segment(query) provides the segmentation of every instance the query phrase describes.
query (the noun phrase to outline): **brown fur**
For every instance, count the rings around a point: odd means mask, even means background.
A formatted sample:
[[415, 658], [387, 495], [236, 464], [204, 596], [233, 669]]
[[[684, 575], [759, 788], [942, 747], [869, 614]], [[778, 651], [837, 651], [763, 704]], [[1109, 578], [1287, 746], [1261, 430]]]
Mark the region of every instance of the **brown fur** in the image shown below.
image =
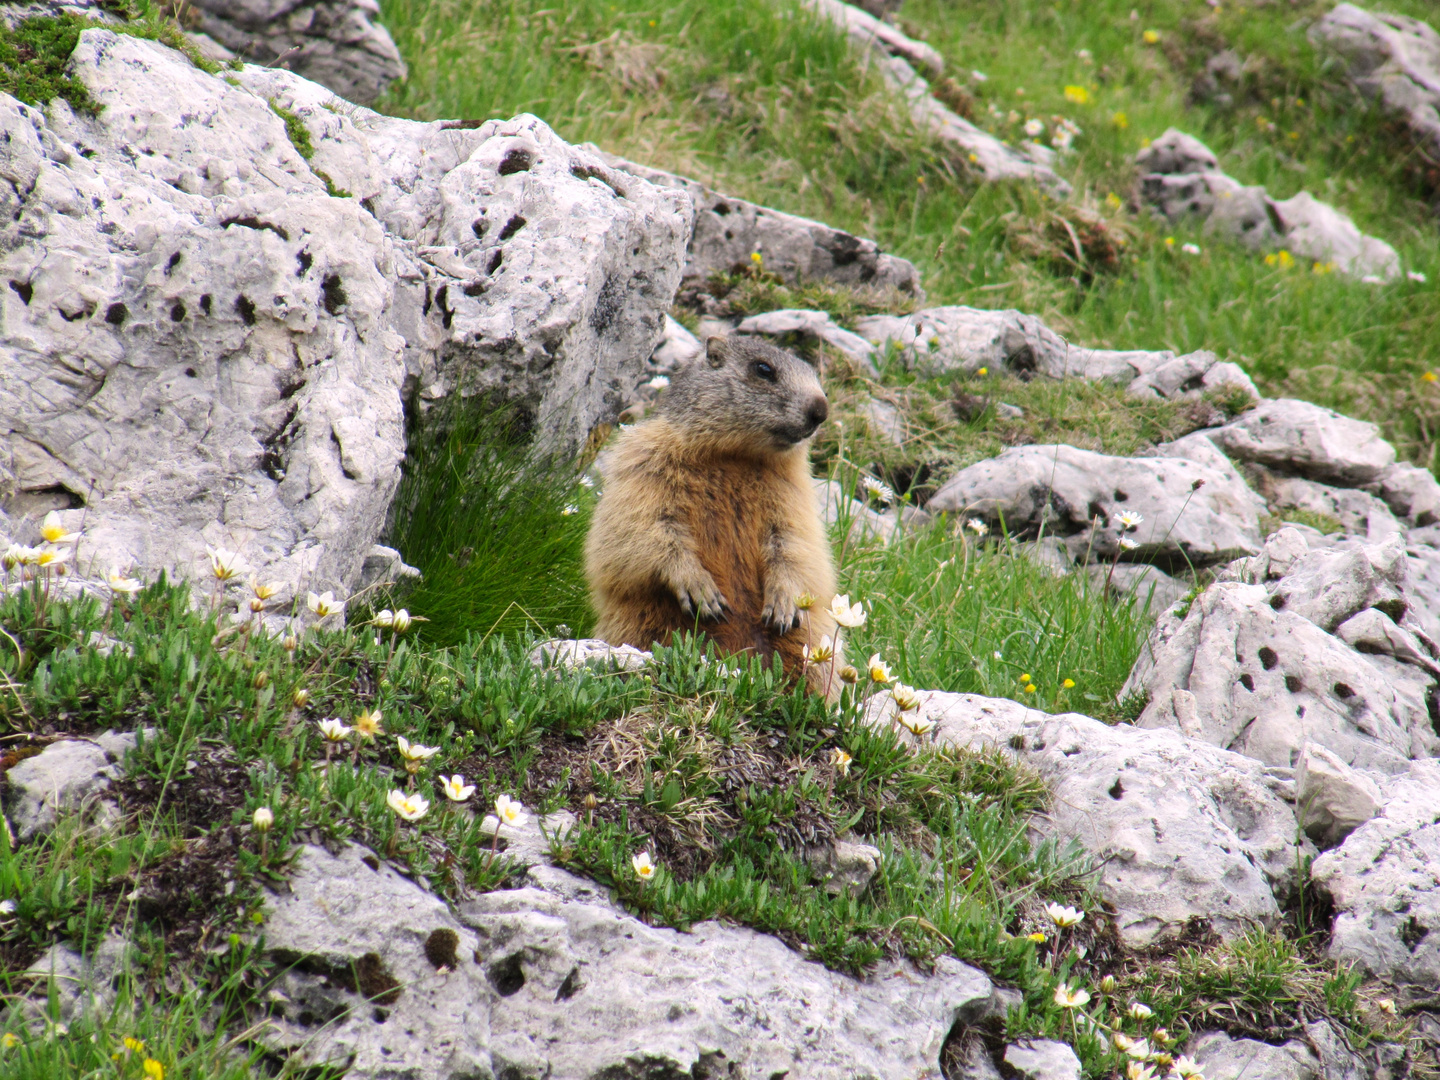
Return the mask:
[[[587, 573], [599, 621], [594, 633], [608, 642], [646, 648], [684, 630], [702, 631], [726, 654], [751, 652], [779, 660], [793, 678], [803, 669], [801, 647], [837, 633], [827, 609], [835, 589], [834, 564], [811, 484], [808, 453], [815, 416], [825, 416], [824, 399], [813, 370], [797, 358], [759, 341], [710, 339], [707, 356], [677, 375], [661, 400], [657, 415], [621, 433], [604, 465], [605, 485], [587, 542]], [[811, 689], [837, 697], [841, 686], [826, 663], [806, 670]], [[808, 612], [800, 613], [794, 601], [804, 593], [816, 598]], [[766, 363], [777, 377], [770, 382], [754, 372]]]

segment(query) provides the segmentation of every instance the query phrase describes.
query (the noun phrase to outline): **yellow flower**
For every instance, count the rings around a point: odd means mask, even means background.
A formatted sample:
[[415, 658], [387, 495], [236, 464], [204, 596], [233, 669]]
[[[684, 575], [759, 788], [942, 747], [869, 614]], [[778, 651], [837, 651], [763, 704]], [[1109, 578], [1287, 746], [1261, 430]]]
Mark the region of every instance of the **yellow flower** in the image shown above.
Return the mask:
[[1112, 191], [1106, 196], [1106, 205], [1113, 210], [1119, 210], [1123, 204], [1121, 198]]
[[1152, 29], [1143, 31], [1142, 38], [1146, 44], [1151, 45], [1157, 44], [1160, 39], [1160, 33]]
[[1065, 689], [1069, 689], [1074, 688], [1076, 684], [1073, 679], [1066, 678], [1062, 683], [1062, 687]]
[[803, 593], [796, 597], [795, 602], [797, 609], [809, 611], [817, 601], [815, 597], [808, 592]]
[[757, 251], [752, 253], [750, 257], [753, 264], [758, 268], [763, 265], [763, 259], [761, 254]]
[[845, 750], [837, 747], [832, 749], [830, 760], [831, 763], [842, 776], [848, 776], [848, 771], [853, 759]]
[[1071, 989], [1066, 983], [1062, 983], [1055, 989], [1054, 1000], [1057, 1005], [1067, 1009], [1079, 1007], [1089, 1002], [1090, 994], [1082, 988]]
[[857, 628], [864, 625], [866, 618], [861, 602], [857, 601], [854, 605], [849, 604], [849, 594], [839, 594], [832, 597], [829, 608], [829, 613], [839, 625], [849, 628]]
[[1078, 924], [1086, 917], [1083, 910], [1052, 903], [1047, 903], [1046, 910], [1052, 921], [1060, 928], [1067, 928]]
[[812, 647], [808, 645], [802, 646], [802, 657], [805, 663], [812, 664], [824, 663], [833, 659], [834, 653], [833, 643], [830, 635], [824, 635], [816, 646]]
[[263, 601], [272, 598], [278, 591], [281, 586], [277, 583], [269, 583], [261, 584], [256, 578], [252, 576], [249, 583], [252, 591], [256, 599]]
[[392, 789], [387, 798], [387, 804], [398, 816], [407, 821], [414, 822], [422, 818], [428, 811], [430, 804], [424, 797], [418, 794], [409, 794], [397, 789]]
[[157, 1060], [152, 1058], [147, 1058], [143, 1064], [143, 1073], [147, 1080], [164, 1080], [165, 1070], [163, 1064]]
[[364, 710], [356, 716], [354, 723], [354, 729], [362, 738], [372, 739], [377, 735], [384, 734], [382, 725], [383, 715], [381, 710]]
[[51, 547], [46, 547], [39, 551], [34, 561], [36, 565], [41, 567], [52, 566], [58, 567], [64, 564], [68, 557], [69, 553], [60, 551]]
[[1294, 265], [1294, 257], [1286, 250], [1283, 249], [1277, 253], [1271, 253], [1266, 255], [1264, 260], [1267, 266], [1277, 266], [1282, 269], [1287, 269]]
[[502, 793], [497, 799], [495, 805], [495, 813], [498, 821], [503, 824], [519, 827], [525, 823], [527, 816], [521, 803]]
[[988, 367], [982, 367], [978, 369], [977, 374], [981, 376], [985, 376], [988, 375]]
[[7, 1032], [0, 1036], [0, 1049], [10, 1049], [21, 1044], [21, 1038], [12, 1032]]
[[892, 672], [886, 664], [881, 661], [880, 654], [876, 653], [871, 656], [867, 663], [867, 669], [870, 680], [878, 684], [883, 684], [891, 682], [893, 678]]
[[1043, 944], [1046, 940], [1046, 935], [1042, 932], [1037, 931], [1027, 935], [1027, 940], [1037, 944]]
[[1022, 683], [1030, 683], [1032, 680], [1032, 676], [1027, 673], [1022, 673], [1019, 678]]
[[59, 512], [51, 510], [45, 517], [41, 529], [42, 536], [47, 543], [53, 544], [72, 543], [77, 541], [82, 537], [79, 532], [68, 532], [61, 523]]
[[442, 777], [442, 790], [446, 798], [454, 802], [463, 802], [469, 799], [476, 789], [473, 785], [465, 785], [461, 774], [456, 774], [448, 778]]
[[1426, 371], [1420, 376], [1421, 380], [1429, 383], [1433, 383], [1440, 381], [1440, 377], [1433, 371]]
[[1332, 261], [1324, 262], [1317, 261], [1312, 264], [1312, 273], [1319, 275], [1323, 275], [1333, 273], [1336, 269], [1336, 263]]
[[267, 832], [273, 827], [274, 821], [274, 816], [272, 810], [267, 807], [260, 807], [255, 810], [253, 817], [253, 825], [256, 830], [260, 832]]
[[1173, 248], [1175, 244], [1175, 240], [1173, 236], [1168, 236], [1164, 238], [1164, 243], [1167, 248]]
[[1032, 683], [1030, 683], [1025, 685], [1023, 689], [1025, 693], [1033, 693], [1037, 691], [1037, 687]]
[[971, 164], [979, 163], [979, 158], [977, 154], [971, 151], [968, 155], [968, 159]]
[[217, 580], [223, 582], [229, 581], [240, 575], [246, 567], [244, 562], [239, 554], [224, 548], [211, 548], [207, 546], [207, 552], [210, 559], [212, 573]]
[[1122, 129], [1128, 128], [1129, 124], [1128, 117], [1126, 113], [1122, 111], [1118, 111], [1112, 115], [1111, 120], [1115, 127]]
[[1089, 94], [1085, 87], [1076, 85], [1066, 85], [1063, 92], [1067, 101], [1081, 105], [1086, 104], [1089, 100]]
[[647, 882], [654, 877], [658, 869], [658, 865], [653, 862], [648, 851], [632, 856], [632, 867], [640, 879]]

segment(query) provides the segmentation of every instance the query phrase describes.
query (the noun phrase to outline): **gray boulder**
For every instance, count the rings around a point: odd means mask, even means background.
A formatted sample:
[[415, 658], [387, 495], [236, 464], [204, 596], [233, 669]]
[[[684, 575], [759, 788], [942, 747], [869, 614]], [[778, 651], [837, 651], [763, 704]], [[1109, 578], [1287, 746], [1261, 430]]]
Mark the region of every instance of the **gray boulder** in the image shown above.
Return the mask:
[[672, 374], [704, 354], [703, 343], [683, 325], [666, 313], [661, 340], [650, 357], [648, 374]]
[[1344, 533], [1363, 538], [1370, 543], [1379, 543], [1402, 532], [1402, 527], [1384, 501], [1365, 491], [1347, 488], [1336, 488], [1300, 477], [1273, 475], [1265, 478], [1259, 485], [1273, 508], [1283, 518], [1287, 510], [1301, 510], [1331, 518], [1338, 522]]
[[[1047, 781], [1053, 795], [1049, 812], [1034, 824], [1042, 833], [1079, 846], [1098, 868], [1097, 891], [1113, 907], [1118, 931], [1127, 945], [1137, 947], [1178, 932], [1193, 917], [1207, 918], [1228, 939], [1257, 924], [1273, 925], [1280, 916], [1275, 896], [1287, 897], [1293, 887], [1296, 852], [1292, 784], [1257, 761], [1172, 732], [1108, 726], [1078, 713], [1050, 716], [1009, 700], [922, 690], [919, 715], [934, 722], [933, 739], [938, 745], [983, 749], [1005, 748]], [[876, 724], [890, 724], [890, 695], [881, 694], [871, 704], [867, 719]]]
[[875, 347], [862, 337], [844, 329], [833, 322], [826, 311], [795, 309], [782, 309], [746, 317], [739, 323], [736, 332], [745, 335], [757, 335], [784, 339], [794, 337], [822, 342], [839, 352], [853, 362], [860, 371], [873, 377], [878, 375], [875, 363]]
[[1381, 438], [1376, 424], [1355, 420], [1309, 402], [1283, 398], [1264, 401], [1226, 425], [1205, 434], [1233, 459], [1254, 462], [1323, 481], [1352, 486], [1378, 481], [1396, 462], [1395, 449]]
[[1200, 140], [1176, 128], [1171, 127], [1136, 154], [1136, 165], [1144, 173], [1166, 175], [1178, 175], [1217, 172], [1219, 168], [1218, 157]]
[[982, 972], [943, 957], [929, 977], [902, 963], [887, 963], [861, 982], [836, 974], [756, 931], [706, 922], [685, 933], [651, 927], [626, 914], [591, 883], [548, 867], [521, 888], [485, 894], [451, 908], [358, 847], [335, 854], [305, 846], [288, 893], [270, 903], [265, 931], [269, 954], [289, 966], [279, 985], [277, 1025], [265, 1039], [297, 1065], [344, 1062], [356, 1080], [399, 1075], [431, 1080], [467, 1075], [654, 1077], [730, 1071], [746, 1076], [800, 1070], [807, 1076], [938, 1077], [940, 1049], [953, 1026], [990, 1017], [999, 1006], [994, 989]]
[[1314, 885], [1334, 903], [1336, 912], [1329, 951], [1333, 958], [1362, 965], [1367, 971], [1383, 979], [1432, 989], [1440, 980], [1440, 893], [1434, 886], [1434, 869], [1440, 858], [1440, 763], [1431, 760], [1412, 762], [1408, 773], [1391, 779], [1383, 785], [1384, 805], [1378, 814], [1352, 831], [1340, 846], [1319, 856], [1311, 866]]
[[1293, 1039], [1279, 1046], [1248, 1039], [1233, 1039], [1222, 1032], [1210, 1032], [1196, 1036], [1187, 1047], [1188, 1054], [1196, 1060], [1207, 1080], [1304, 1080], [1329, 1080], [1321, 1071], [1321, 1063], [1313, 1049], [1301, 1040]]
[[614, 646], [600, 639], [551, 639], [536, 645], [529, 655], [530, 662], [540, 667], [557, 666], [572, 670], [584, 667], [596, 667], [602, 670], [640, 671], [653, 659], [652, 653], [628, 645]]
[[1270, 200], [1270, 210], [1280, 225], [1286, 246], [1297, 255], [1317, 262], [1334, 264], [1335, 269], [1355, 277], [1374, 276], [1388, 281], [1401, 275], [1400, 257], [1390, 245], [1374, 237], [1363, 234], [1348, 215], [1302, 191], [1287, 200]]
[[1082, 1073], [1081, 1063], [1071, 1047], [1064, 1043], [1052, 1040], [1027, 1040], [1006, 1047], [1003, 1060], [1017, 1075], [1025, 1080], [1080, 1080]]
[[113, 781], [123, 775], [122, 758], [136, 743], [136, 735], [107, 733], [94, 740], [63, 739], [52, 743], [37, 755], [23, 759], [4, 772], [3, 807], [18, 840], [26, 842], [51, 833], [60, 816], [89, 811], [102, 825], [112, 823], [116, 815], [115, 806], [101, 803], [100, 797]]
[[183, 9], [184, 26], [193, 33], [205, 35], [229, 54], [250, 62], [285, 68], [324, 86], [350, 101], [365, 105], [378, 98], [392, 81], [406, 77], [406, 67], [389, 32], [379, 23], [380, 11], [377, 0], [195, 0]]
[[1168, 728], [1279, 767], [1294, 767], [1307, 740], [1335, 753], [1346, 764], [1387, 773], [1403, 770], [1409, 758], [1437, 753], [1440, 741], [1430, 723], [1427, 701], [1435, 680], [1429, 669], [1388, 656], [1363, 653], [1329, 632], [1369, 608], [1402, 619], [1406, 608], [1404, 551], [1398, 539], [1370, 548], [1354, 543], [1311, 551], [1297, 530], [1281, 529], [1255, 558], [1238, 561], [1192, 603], [1184, 619], [1161, 618], [1120, 695], [1145, 694], [1149, 702], [1137, 723], [1146, 728]]
[[1321, 850], [1335, 847], [1357, 828], [1373, 818], [1380, 810], [1383, 797], [1376, 782], [1364, 773], [1349, 766], [1336, 755], [1316, 744], [1306, 743], [1302, 748], [1296, 768], [1296, 814], [1301, 827]]
[[959, 471], [927, 502], [927, 511], [982, 517], [998, 526], [1001, 518], [1012, 535], [1040, 528], [1069, 538], [1070, 549], [1107, 561], [1119, 552], [1118, 515], [1125, 511], [1138, 512], [1144, 520], [1129, 536], [1140, 546], [1127, 553], [1127, 559], [1172, 564], [1206, 565], [1260, 550], [1259, 515], [1264, 503], [1246, 487], [1209, 466], [1182, 458], [1111, 456], [1063, 445], [1018, 447]]
[[1440, 484], [1429, 470], [1404, 462], [1398, 462], [1384, 470], [1377, 479], [1366, 486], [1366, 490], [1383, 499], [1393, 512], [1411, 525], [1428, 526], [1440, 521]]
[[704, 289], [712, 273], [753, 270], [752, 255], [760, 254], [764, 270], [777, 275], [789, 284], [818, 279], [844, 285], [896, 290], [924, 299], [918, 270], [908, 261], [883, 252], [874, 242], [812, 220], [785, 213], [719, 193], [693, 180], [586, 147], [613, 167], [662, 188], [685, 193], [695, 208], [694, 230], [685, 256], [683, 286]]
[[1094, 588], [1108, 591], [1112, 595], [1149, 604], [1149, 613], [1156, 616], [1190, 593], [1191, 587], [1186, 581], [1172, 577], [1155, 567], [1142, 564], [1124, 563], [1107, 564], [1089, 564], [1086, 568]]
[[[96, 29], [83, 32], [71, 69], [105, 107], [98, 117], [75, 116], [59, 101], [43, 113], [0, 96], [0, 124], [7, 136], [0, 191], [10, 229], [0, 271], [17, 285], [5, 291], [0, 378], [0, 499], [17, 518], [86, 504], [87, 550], [100, 562], [188, 578], [204, 571], [207, 545], [238, 551], [254, 571], [284, 586], [277, 603], [305, 588], [349, 590], [383, 527], [404, 451], [406, 395], [423, 423], [449, 394], [497, 393], [520, 403], [559, 446], [575, 448], [626, 404], [658, 337], [676, 282], [691, 211], [682, 196], [615, 173], [529, 117], [467, 129], [379, 117], [287, 72], [256, 67], [212, 77], [164, 45]], [[316, 152], [309, 162], [298, 153], [273, 105], [293, 112], [308, 129]]]
[[1432, 158], [1440, 156], [1440, 33], [1422, 20], [1397, 15], [1369, 12], [1349, 3], [1340, 3], [1322, 17], [1308, 31], [1311, 40], [1338, 53], [1348, 66], [1348, 74], [1363, 93], [1382, 102], [1386, 108], [1404, 118], [1416, 142], [1427, 149]]

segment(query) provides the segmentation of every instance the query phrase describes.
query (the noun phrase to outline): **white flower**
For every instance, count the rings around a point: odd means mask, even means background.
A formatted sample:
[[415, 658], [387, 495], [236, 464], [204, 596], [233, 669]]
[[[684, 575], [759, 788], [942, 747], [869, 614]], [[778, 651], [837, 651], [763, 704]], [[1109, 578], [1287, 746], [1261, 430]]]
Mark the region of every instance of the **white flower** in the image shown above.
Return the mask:
[[281, 587], [279, 583], [260, 583], [253, 575], [248, 582], [255, 598], [261, 601], [265, 601], [275, 596]]
[[1393, 999], [1385, 998], [1380, 998], [1376, 1003], [1380, 1010], [1391, 1016], [1396, 1015], [1396, 1007]]
[[865, 624], [866, 616], [861, 602], [857, 601], [854, 605], [849, 604], [849, 594], [839, 594], [832, 597], [828, 611], [831, 616], [839, 625], [849, 628], [857, 628]]
[[404, 736], [397, 736], [397, 747], [401, 756], [408, 761], [417, 762], [426, 760], [439, 752], [439, 747], [429, 747], [416, 743], [412, 744]]
[[12, 915], [19, 909], [16, 901], [12, 899], [8, 899], [0, 902], [0, 916], [7, 916]]
[[1156, 1075], [1152, 1067], [1137, 1061], [1133, 1061], [1127, 1064], [1126, 1080], [1156, 1080]]
[[218, 581], [227, 582], [239, 576], [248, 568], [239, 554], [222, 547], [214, 548], [207, 546], [206, 550], [210, 560], [212, 573]]
[[1117, 1031], [1112, 1034], [1112, 1041], [1117, 1050], [1128, 1053], [1129, 1049], [1135, 1044], [1136, 1040], [1122, 1032]]
[[1181, 251], [1187, 255], [1198, 256], [1201, 254], [1201, 248], [1197, 245], [1193, 243], [1186, 243], [1181, 246]]
[[1147, 1019], [1153, 1015], [1153, 1010], [1142, 1003], [1138, 1002], [1132, 1002], [1127, 1009], [1127, 1015], [1136, 1020], [1142, 1020]]
[[322, 734], [327, 741], [337, 743], [344, 741], [353, 730], [337, 718], [327, 718], [317, 722]]
[[1047, 903], [1046, 908], [1047, 913], [1056, 926], [1063, 929], [1076, 925], [1085, 919], [1085, 911], [1070, 907], [1064, 906], [1054, 903]]
[[262, 806], [255, 810], [253, 816], [253, 825], [256, 830], [262, 832], [267, 832], [273, 827], [274, 821], [274, 816], [272, 811], [267, 807]]
[[1090, 1001], [1090, 994], [1082, 988], [1071, 989], [1066, 983], [1062, 983], [1055, 989], [1054, 998], [1055, 1003], [1061, 1007], [1067, 1009], [1082, 1006]]
[[988, 81], [988, 76], [984, 73], [978, 70], [972, 70], [970, 74], [972, 80], [978, 83], [982, 83]]
[[1383, 278], [1377, 275], [1369, 274], [1361, 278], [1362, 283], [1370, 285], [1381, 285], [1385, 283]]
[[1124, 531], [1133, 531], [1144, 520], [1142, 515], [1136, 511], [1126, 510], [1115, 516], [1115, 520]]
[[337, 601], [332, 591], [328, 590], [320, 594], [310, 591], [307, 595], [307, 608], [319, 618], [323, 619], [340, 611], [343, 607], [344, 601]]
[[994, 659], [999, 660], [1003, 660], [1003, 653], [999, 650], [994, 650], [993, 655]]
[[654, 877], [658, 869], [658, 865], [653, 862], [648, 851], [632, 856], [632, 867], [639, 878], [643, 881], [649, 881]]
[[1199, 1064], [1192, 1058], [1185, 1055], [1180, 1055], [1173, 1064], [1174, 1073], [1180, 1077], [1189, 1078], [1199, 1076], [1201, 1072]]
[[1131, 1041], [1129, 1045], [1124, 1048], [1124, 1052], [1131, 1058], [1141, 1061], [1148, 1059], [1153, 1053], [1148, 1039], [1141, 1038]]
[[1023, 129], [1025, 134], [1033, 139], [1043, 134], [1045, 127], [1042, 121], [1033, 118], [1026, 121]]
[[670, 380], [667, 376], [661, 375], [657, 375], [645, 384], [650, 388], [658, 391], [667, 388], [670, 384]]
[[371, 621], [374, 626], [382, 628], [389, 628], [393, 626], [394, 618], [394, 613], [388, 609], [382, 609]]
[[1118, 542], [1120, 547], [1124, 550], [1133, 550], [1139, 547], [1139, 543], [1132, 538], [1127, 536], [1121, 536]]
[[472, 796], [475, 790], [474, 785], [465, 785], [462, 774], [456, 774], [448, 778], [442, 777], [442, 791], [447, 798], [454, 802], [464, 802]]
[[898, 710], [902, 713], [918, 709], [920, 704], [920, 699], [913, 688], [897, 681], [891, 691], [892, 699]]
[[1412, 281], [1418, 283], [1426, 283], [1428, 279], [1426, 275], [1422, 272], [1415, 271], [1407, 272], [1407, 278]]
[[571, 516], [579, 512], [579, 507], [575, 504], [568, 504], [563, 507], [561, 512], [562, 516]]
[[931, 731], [936, 725], [935, 721], [924, 718], [917, 712], [912, 715], [908, 712], [900, 712], [897, 718], [902, 725], [917, 736], [922, 736]]
[[372, 710], [364, 709], [356, 717], [354, 723], [354, 729], [362, 738], [372, 739], [376, 736], [384, 733], [382, 724], [383, 718], [383, 712], [378, 709]]
[[41, 567], [61, 567], [69, 557], [69, 552], [62, 551], [57, 548], [47, 546], [40, 549], [34, 559], [34, 565]]
[[861, 476], [861, 484], [867, 491], [876, 496], [885, 503], [893, 503], [896, 499], [896, 493], [891, 487], [880, 480], [867, 474]]
[[834, 649], [832, 640], [829, 635], [824, 635], [816, 646], [812, 647], [808, 645], [802, 646], [802, 658], [806, 664], [817, 664], [829, 661], [834, 657]]
[[527, 816], [521, 803], [502, 793], [495, 801], [495, 813], [499, 822], [514, 827], [520, 827], [526, 822]]
[[417, 821], [427, 813], [430, 805], [429, 801], [419, 794], [408, 794], [398, 789], [392, 789], [387, 798], [387, 804], [396, 814], [405, 820], [412, 822]]
[[966, 523], [966, 527], [980, 537], [985, 536], [989, 531], [989, 527], [987, 523], [979, 519], [969, 519]]
[[406, 633], [411, 626], [414, 620], [407, 610], [402, 608], [396, 611], [393, 616], [392, 629], [395, 634], [402, 635]]
[[848, 771], [853, 759], [846, 751], [837, 747], [832, 749], [830, 758], [830, 762], [842, 776], [848, 776]]
[[873, 682], [881, 684], [892, 682], [893, 677], [891, 670], [880, 658], [880, 654], [876, 653], [871, 656], [867, 662], [867, 670], [869, 677]]
[[143, 585], [139, 580], [125, 576], [119, 571], [112, 568], [106, 575], [106, 583], [113, 593], [134, 596], [142, 589]]
[[588, 474], [580, 476], [579, 483], [586, 488], [592, 489], [596, 486], [594, 481]]
[[41, 528], [41, 534], [46, 542], [52, 544], [74, 543], [82, 537], [79, 532], [68, 532], [61, 523], [59, 512], [52, 510], [45, 516]]

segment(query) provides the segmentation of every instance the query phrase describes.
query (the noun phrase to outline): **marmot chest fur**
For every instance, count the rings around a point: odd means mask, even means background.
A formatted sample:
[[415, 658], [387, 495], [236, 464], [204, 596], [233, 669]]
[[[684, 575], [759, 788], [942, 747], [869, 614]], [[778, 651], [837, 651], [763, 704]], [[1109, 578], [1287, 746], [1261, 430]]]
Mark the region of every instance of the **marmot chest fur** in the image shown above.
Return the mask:
[[[587, 541], [587, 576], [599, 620], [594, 633], [608, 642], [647, 648], [683, 630], [703, 631], [722, 652], [779, 657], [788, 674], [804, 669], [802, 647], [837, 633], [827, 609], [835, 588], [835, 569], [811, 484], [808, 454], [810, 438], [829, 412], [815, 369], [796, 356], [758, 340], [710, 338], [705, 354], [674, 377], [651, 418], [623, 432], [607, 455], [604, 486]], [[806, 668], [811, 687], [835, 695], [840, 688], [826, 664]], [[806, 595], [815, 602], [804, 612], [796, 602]]]

